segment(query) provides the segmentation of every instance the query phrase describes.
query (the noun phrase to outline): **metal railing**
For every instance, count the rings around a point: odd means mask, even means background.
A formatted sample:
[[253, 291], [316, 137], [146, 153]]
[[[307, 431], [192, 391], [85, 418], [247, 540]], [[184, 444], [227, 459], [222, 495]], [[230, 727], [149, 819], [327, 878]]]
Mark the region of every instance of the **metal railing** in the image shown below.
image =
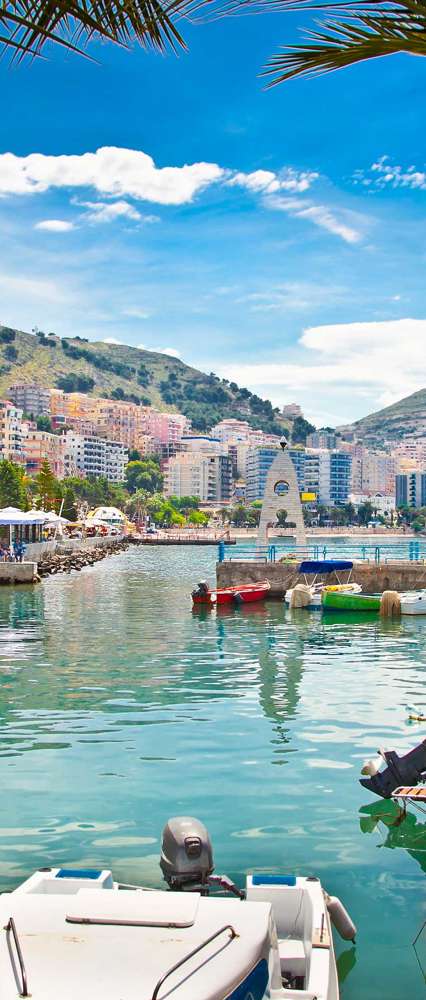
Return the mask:
[[224, 544], [219, 542], [218, 551], [218, 562], [230, 561], [265, 563], [272, 563], [294, 559], [298, 560], [309, 559], [315, 560], [344, 558], [356, 561], [380, 563], [399, 561], [422, 562], [426, 561], [426, 542], [415, 540], [379, 544], [371, 543], [355, 543], [350, 540], [343, 541], [339, 540], [324, 544], [310, 543], [304, 546], [295, 545], [290, 542], [274, 543], [264, 546], [259, 546], [255, 542], [251, 544], [245, 543], [235, 545], [230, 551], [226, 553]]
[[[19, 964], [21, 977], [21, 989], [19, 995], [22, 997], [29, 997], [30, 995], [28, 989], [27, 976], [24, 962], [16, 927], [13, 917], [11, 916], [7, 924], [4, 929], [8, 935], [11, 933], [13, 937]], [[15, 966], [13, 960], [11, 950], [10, 952], [12, 966], [15, 973]]]
[[230, 936], [227, 945], [238, 936], [232, 925], [228, 924], [221, 928], [180, 960], [165, 973], [157, 983], [154, 989], [151, 1000], [157, 1000], [159, 992], [167, 978], [214, 940], [226, 931], [230, 931]]

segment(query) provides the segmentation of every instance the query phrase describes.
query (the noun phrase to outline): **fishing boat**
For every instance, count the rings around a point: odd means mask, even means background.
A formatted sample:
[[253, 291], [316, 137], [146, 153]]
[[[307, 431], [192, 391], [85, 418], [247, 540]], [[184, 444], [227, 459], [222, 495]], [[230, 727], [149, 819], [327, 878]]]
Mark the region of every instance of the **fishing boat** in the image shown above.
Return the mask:
[[[366, 762], [362, 769], [363, 777], [359, 779], [362, 786], [384, 798], [392, 798], [394, 791], [398, 786], [413, 786], [426, 779], [426, 738], [424, 741], [401, 757], [393, 750], [388, 751], [383, 749], [378, 749], [378, 756]], [[386, 766], [381, 772], [380, 768], [384, 761]]]
[[[298, 572], [303, 579], [303, 583], [288, 589], [285, 594], [284, 601], [291, 606], [300, 606], [312, 609], [321, 609], [323, 594], [327, 592], [360, 593], [362, 589], [360, 585], [350, 580], [354, 562], [347, 560], [306, 560], [301, 562], [298, 568]], [[338, 574], [348, 570], [348, 579], [344, 583]], [[325, 581], [319, 581], [318, 576], [325, 576]], [[329, 582], [334, 577], [337, 582], [333, 583]], [[294, 592], [298, 591], [297, 598]], [[309, 577], [314, 578], [309, 581]]]
[[206, 605], [211, 606], [229, 604], [236, 604], [249, 603], [264, 600], [271, 586], [268, 580], [264, 580], [254, 583], [242, 584], [238, 586], [233, 586], [225, 588], [210, 589], [205, 581], [201, 581], [198, 586], [192, 593], [192, 600], [194, 605]]
[[[102, 1000], [209, 1000], [339, 1000], [339, 991], [331, 926], [332, 919], [344, 937], [353, 940], [356, 930], [340, 901], [325, 894], [318, 878], [276, 874], [252, 874], [247, 877], [245, 890], [241, 890], [226, 877], [213, 875], [213, 859], [210, 838], [203, 824], [188, 816], [169, 820], [163, 832], [160, 867], [171, 891], [150, 889], [114, 882], [111, 870], [41, 868], [11, 893], [1, 894], [0, 978], [2, 1000], [16, 1000], [17, 995], [37, 1000], [74, 1000], [79, 997]], [[214, 889], [229, 895], [211, 895]]]
[[339, 610], [376, 613], [380, 612], [381, 602], [381, 595], [368, 595], [361, 593], [352, 593], [337, 591], [328, 591], [323, 593], [322, 602], [323, 610]]

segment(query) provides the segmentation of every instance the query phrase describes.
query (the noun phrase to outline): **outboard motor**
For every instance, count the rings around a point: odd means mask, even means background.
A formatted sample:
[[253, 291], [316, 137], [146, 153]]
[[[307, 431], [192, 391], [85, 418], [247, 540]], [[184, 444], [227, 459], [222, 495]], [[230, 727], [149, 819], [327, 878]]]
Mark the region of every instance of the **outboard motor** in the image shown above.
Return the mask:
[[206, 828], [201, 822], [192, 817], [182, 816], [169, 819], [164, 828], [162, 836], [162, 846], [160, 864], [164, 877], [170, 888], [175, 890], [192, 889], [199, 885], [207, 885], [210, 876], [214, 869], [212, 848], [210, 838]]

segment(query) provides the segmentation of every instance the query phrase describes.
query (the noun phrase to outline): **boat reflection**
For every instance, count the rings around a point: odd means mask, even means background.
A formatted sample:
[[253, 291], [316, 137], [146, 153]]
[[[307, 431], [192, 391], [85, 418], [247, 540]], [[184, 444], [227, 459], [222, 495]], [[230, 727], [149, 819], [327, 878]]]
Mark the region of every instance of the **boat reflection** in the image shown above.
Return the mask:
[[422, 870], [426, 873], [426, 822], [420, 820], [416, 814], [400, 809], [395, 802], [387, 800], [361, 807], [359, 820], [361, 832], [367, 834], [385, 830], [386, 837], [381, 846], [391, 849], [405, 849], [420, 866]]

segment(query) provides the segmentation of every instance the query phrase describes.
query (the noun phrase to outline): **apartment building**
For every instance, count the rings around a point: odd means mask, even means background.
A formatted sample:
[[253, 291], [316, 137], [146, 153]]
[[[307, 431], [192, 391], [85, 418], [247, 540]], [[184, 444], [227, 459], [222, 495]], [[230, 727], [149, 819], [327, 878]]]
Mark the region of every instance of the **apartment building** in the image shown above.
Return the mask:
[[24, 461], [24, 444], [27, 431], [27, 425], [22, 421], [23, 411], [8, 400], [0, 400], [0, 459], [6, 459], [22, 464]]
[[14, 405], [24, 413], [34, 419], [40, 416], [48, 416], [50, 413], [50, 402], [51, 392], [48, 388], [44, 388], [34, 383], [16, 383], [8, 388], [8, 397]]
[[25, 461], [27, 473], [31, 476], [35, 476], [40, 470], [43, 461], [47, 460], [53, 473], [58, 479], [62, 479], [65, 474], [65, 465], [64, 461], [65, 449], [65, 445], [64, 438], [48, 432], [43, 431], [39, 431], [34, 427], [30, 426], [24, 442]]
[[228, 503], [231, 497], [232, 485], [232, 465], [231, 458], [225, 454], [217, 454], [193, 451], [187, 451], [170, 458], [165, 469], [165, 495], [170, 496], [195, 496], [205, 502], [211, 502]]
[[64, 468], [66, 476], [75, 475], [98, 477], [103, 475], [110, 483], [122, 483], [125, 478], [125, 468], [128, 461], [128, 451], [121, 442], [76, 433], [75, 431], [69, 430], [63, 435], [64, 445]]
[[406, 506], [415, 508], [426, 507], [426, 472], [420, 472], [419, 471], [395, 476], [396, 507]]

